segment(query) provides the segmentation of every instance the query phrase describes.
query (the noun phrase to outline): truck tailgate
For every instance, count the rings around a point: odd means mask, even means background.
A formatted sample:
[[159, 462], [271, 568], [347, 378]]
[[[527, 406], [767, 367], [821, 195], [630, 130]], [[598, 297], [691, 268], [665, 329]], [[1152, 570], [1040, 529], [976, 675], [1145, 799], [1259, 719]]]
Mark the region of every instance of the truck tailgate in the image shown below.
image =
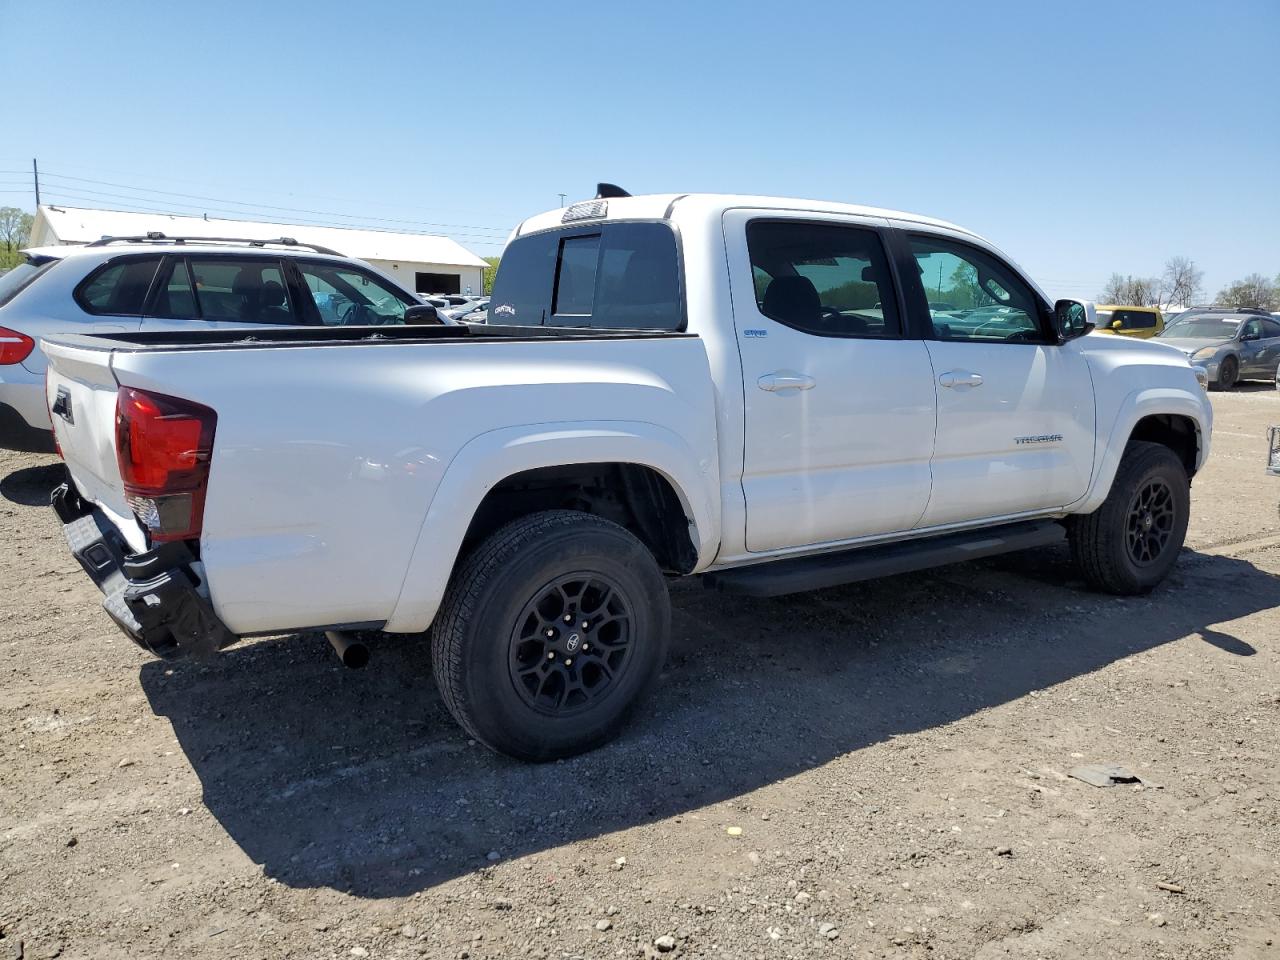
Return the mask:
[[135, 550], [145, 549], [145, 537], [127, 503], [116, 456], [115, 423], [118, 384], [111, 365], [112, 351], [108, 348], [89, 348], [44, 340], [43, 347], [49, 359], [47, 398], [51, 408], [54, 433], [74, 484], [83, 498], [101, 507]]

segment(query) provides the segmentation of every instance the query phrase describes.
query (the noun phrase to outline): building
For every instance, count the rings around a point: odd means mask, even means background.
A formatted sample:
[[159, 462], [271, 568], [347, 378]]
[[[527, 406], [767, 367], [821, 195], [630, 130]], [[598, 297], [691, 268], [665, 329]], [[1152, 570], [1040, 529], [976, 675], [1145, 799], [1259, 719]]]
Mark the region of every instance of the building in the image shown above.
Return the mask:
[[131, 212], [41, 204], [37, 210], [28, 245], [32, 247], [87, 243], [108, 236], [141, 236], [154, 231], [170, 236], [207, 237], [264, 240], [292, 237], [300, 242], [323, 245], [345, 256], [363, 260], [398, 280], [407, 290], [425, 293], [481, 293], [485, 261], [453, 240], [442, 236], [399, 232], [268, 223], [252, 221]]

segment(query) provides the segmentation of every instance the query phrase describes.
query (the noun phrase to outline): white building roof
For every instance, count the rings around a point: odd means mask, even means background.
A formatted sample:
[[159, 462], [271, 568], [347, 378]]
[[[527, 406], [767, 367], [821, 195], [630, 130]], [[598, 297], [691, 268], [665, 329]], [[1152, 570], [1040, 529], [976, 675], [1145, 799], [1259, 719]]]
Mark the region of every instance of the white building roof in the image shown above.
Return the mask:
[[485, 268], [486, 262], [450, 238], [435, 235], [237, 220], [45, 205], [40, 205], [31, 234], [31, 244], [86, 243], [108, 236], [137, 236], [156, 231], [172, 236], [205, 237], [225, 237], [261, 240], [290, 237], [304, 243], [316, 243], [357, 259]]

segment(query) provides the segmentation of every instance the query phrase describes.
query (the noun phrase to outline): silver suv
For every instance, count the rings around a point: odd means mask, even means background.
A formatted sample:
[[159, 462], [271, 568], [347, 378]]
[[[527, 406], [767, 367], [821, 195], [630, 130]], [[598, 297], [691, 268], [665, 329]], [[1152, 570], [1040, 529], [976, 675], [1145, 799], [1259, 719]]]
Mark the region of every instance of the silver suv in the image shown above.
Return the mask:
[[[47, 363], [39, 347], [39, 338], [56, 333], [112, 333], [145, 330], [191, 330], [211, 328], [250, 328], [260, 325], [373, 325], [405, 323], [405, 311], [422, 303], [379, 270], [328, 249], [284, 238], [274, 241], [170, 237], [150, 233], [144, 237], [106, 238], [87, 245], [35, 248], [24, 251], [26, 261], [0, 277], [0, 447], [23, 450], [52, 450], [52, 442], [43, 386]], [[424, 322], [419, 309], [409, 322]]]

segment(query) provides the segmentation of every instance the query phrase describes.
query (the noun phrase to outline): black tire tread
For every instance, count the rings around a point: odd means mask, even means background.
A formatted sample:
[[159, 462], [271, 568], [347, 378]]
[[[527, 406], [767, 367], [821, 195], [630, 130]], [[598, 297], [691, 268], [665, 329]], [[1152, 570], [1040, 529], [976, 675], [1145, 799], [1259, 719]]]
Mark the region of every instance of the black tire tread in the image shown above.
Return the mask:
[[1069, 526], [1069, 538], [1072, 560], [1089, 585], [1096, 590], [1118, 595], [1131, 595], [1146, 591], [1127, 586], [1128, 572], [1117, 563], [1111, 540], [1122, 527], [1123, 512], [1127, 510], [1131, 487], [1136, 480], [1157, 465], [1171, 463], [1181, 472], [1185, 469], [1181, 461], [1173, 451], [1162, 444], [1143, 441], [1132, 441], [1125, 451], [1107, 498], [1099, 508], [1090, 514], [1073, 516]]
[[476, 613], [484, 587], [492, 574], [512, 559], [531, 540], [541, 540], [562, 530], [581, 530], [588, 525], [614, 529], [631, 536], [626, 529], [615, 523], [592, 514], [570, 510], [550, 510], [519, 518], [498, 529], [470, 553], [454, 573], [432, 628], [431, 649], [434, 675], [442, 698], [450, 713], [470, 737], [493, 749], [499, 749], [480, 733], [474, 721], [462, 684], [462, 663], [466, 642], [465, 626]]

